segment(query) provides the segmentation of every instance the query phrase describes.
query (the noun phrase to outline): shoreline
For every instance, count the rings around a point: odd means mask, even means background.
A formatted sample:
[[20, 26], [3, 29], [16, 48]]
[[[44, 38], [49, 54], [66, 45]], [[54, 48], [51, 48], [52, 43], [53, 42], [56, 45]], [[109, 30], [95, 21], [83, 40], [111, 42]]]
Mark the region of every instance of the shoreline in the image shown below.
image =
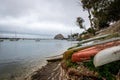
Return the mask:
[[[64, 69], [61, 69], [61, 66], [64, 66], [64, 62], [63, 64], [61, 61], [63, 57], [63, 55], [55, 55], [57, 56], [46, 57], [49, 59], [45, 60], [49, 62], [45, 65], [45, 66], [40, 69], [36, 71], [31, 75], [29, 79], [25, 79], [28, 80], [70, 80], [68, 79], [73, 80], [77, 80], [79, 77], [79, 79], [83, 79], [90, 80], [88, 79], [92, 80], [96, 80], [100, 79], [104, 80], [104, 77], [99, 78], [98, 75], [99, 73], [97, 71], [93, 71], [89, 69], [89, 68], [85, 66], [81, 63], [78, 64], [80, 65], [75, 68], [70, 67], [66, 70], [68, 71], [64, 71]], [[116, 79], [117, 80], [117, 76], [119, 79], [119, 71], [117, 75], [114, 75], [114, 79], [115, 77]]]
[[48, 57], [46, 57], [46, 61], [48, 62], [52, 62], [62, 60], [63, 58], [63, 54], [61, 54], [57, 55]]
[[[11, 53], [13, 55], [17, 56], [19, 58], [19, 56], [15, 54], [16, 50], [19, 55], [20, 52], [20, 58], [19, 62], [15, 62], [15, 64], [9, 64], [13, 67], [9, 68], [10, 67], [9, 65], [4, 67], [4, 70], [2, 70], [4, 73], [5, 69], [6, 71], [4, 74], [0, 75], [0, 78], [4, 79], [17, 80], [23, 80], [27, 77], [31, 75], [36, 71], [39, 69], [43, 68], [41, 67], [47, 65], [47, 62], [46, 58], [50, 58], [52, 57], [56, 58], [56, 56], [61, 55], [63, 55], [63, 52], [68, 48], [73, 45], [72, 44], [72, 43], [65, 41], [42, 41], [39, 43], [37, 43], [33, 41], [25, 41], [11, 42], [9, 40], [5, 41], [4, 41], [1, 46], [4, 45], [8, 45], [7, 47], [7, 48], [12, 49], [15, 47], [17, 49], [14, 51], [9, 51], [9, 49], [7, 53]], [[18, 60], [16, 57], [14, 60], [11, 59], [14, 56], [9, 56], [11, 60], [13, 61]], [[46, 46], [50, 48], [46, 51], [42, 51], [47, 49], [46, 48], [45, 45]], [[33, 45], [35, 46], [28, 46], [28, 44]], [[33, 50], [36, 50], [34, 54], [33, 55]], [[24, 56], [23, 56], [24, 54], [22, 53], [28, 53]], [[8, 44], [14, 44], [11, 46]], [[30, 50], [27, 50], [27, 48], [30, 48]], [[2, 55], [6, 57], [8, 55]], [[1, 48], [4, 50], [4, 47]], [[23, 46], [22, 48], [20, 47]], [[23, 44], [24, 42], [24, 46]], [[44, 62], [45, 60], [46, 62]], [[51, 44], [48, 44], [49, 43]], [[44, 61], [43, 60], [44, 58]]]
[[[49, 62], [44, 66], [41, 68], [33, 72], [32, 74], [25, 78], [25, 80], [52, 80], [50, 79], [55, 80], [59, 80], [59, 76], [60, 72], [59, 74], [60, 66], [60, 62], [62, 61], [58, 60], [60, 61]], [[54, 76], [54, 77], [53, 78], [53, 76]]]
[[59, 72], [60, 68], [60, 64], [63, 57], [61, 53], [60, 55], [50, 56], [51, 57], [46, 57], [46, 63], [47, 61], [46, 65], [43, 66], [35, 71], [31, 74], [24, 78], [26, 79], [23, 80], [52, 80], [50, 79], [55, 80], [59, 80], [60, 70]]

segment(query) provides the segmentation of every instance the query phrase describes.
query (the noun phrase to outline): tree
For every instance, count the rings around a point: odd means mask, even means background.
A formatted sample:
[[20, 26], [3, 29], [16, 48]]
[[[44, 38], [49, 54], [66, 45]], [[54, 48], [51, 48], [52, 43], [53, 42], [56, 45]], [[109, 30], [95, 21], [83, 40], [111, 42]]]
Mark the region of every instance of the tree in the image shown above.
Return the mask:
[[110, 5], [106, 8], [107, 13], [108, 11], [109, 20], [107, 21], [112, 22], [119, 20], [120, 18], [120, 0], [113, 0]]
[[86, 32], [91, 33], [95, 35], [95, 31], [98, 30], [102, 29], [103, 28], [109, 27], [109, 26], [111, 22], [115, 22], [119, 20], [120, 18], [120, 7], [119, 3], [120, 5], [120, 0], [80, 0], [82, 4], [83, 10], [86, 10], [88, 12], [89, 16], [88, 16], [90, 23], [90, 28], [86, 30], [85, 26], [83, 26], [83, 24], [84, 20], [80, 17], [77, 18], [77, 21], [76, 21], [80, 28], [84, 29]]
[[92, 6], [92, 2], [94, 1], [90, 0], [81, 0], [82, 5], [83, 9], [88, 11], [89, 16], [88, 17], [90, 22], [91, 28], [95, 28], [93, 26], [92, 16], [91, 12]]
[[103, 27], [108, 27], [111, 22], [114, 22], [120, 19], [120, 8], [119, 3], [120, 5], [120, 0], [80, 0], [82, 4], [83, 9], [87, 11], [88, 11], [89, 16], [88, 17], [90, 21], [91, 28], [100, 29], [105, 28]]
[[109, 25], [109, 17], [107, 9], [113, 1], [114, 0], [95, 0], [95, 1], [92, 6], [93, 8], [92, 14], [94, 18], [94, 27], [96, 27], [98, 29], [105, 28], [103, 27], [108, 27]]
[[84, 19], [81, 17], [77, 17], [77, 21], [76, 19], [77, 24], [80, 28], [81, 29], [85, 29], [83, 30], [87, 31], [86, 27], [83, 25]]

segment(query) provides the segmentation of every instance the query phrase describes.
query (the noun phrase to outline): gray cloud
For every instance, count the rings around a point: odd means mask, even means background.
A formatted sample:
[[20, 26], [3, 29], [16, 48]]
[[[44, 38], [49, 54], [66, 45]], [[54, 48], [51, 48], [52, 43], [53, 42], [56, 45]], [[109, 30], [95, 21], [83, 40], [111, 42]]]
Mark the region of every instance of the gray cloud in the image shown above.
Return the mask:
[[83, 31], [78, 28], [80, 27], [77, 27], [76, 22], [75, 23], [77, 17], [79, 16], [83, 17], [86, 21], [85, 25], [88, 27], [89, 27], [89, 22], [87, 18], [87, 13], [85, 12], [83, 12], [83, 10], [79, 3], [78, 4], [79, 0], [0, 0], [0, 31], [8, 31], [15, 32], [13, 31], [24, 33], [42, 34], [49, 34], [54, 35], [58, 33], [66, 34], [66, 35], [70, 34], [71, 29], [74, 32], [79, 32]]

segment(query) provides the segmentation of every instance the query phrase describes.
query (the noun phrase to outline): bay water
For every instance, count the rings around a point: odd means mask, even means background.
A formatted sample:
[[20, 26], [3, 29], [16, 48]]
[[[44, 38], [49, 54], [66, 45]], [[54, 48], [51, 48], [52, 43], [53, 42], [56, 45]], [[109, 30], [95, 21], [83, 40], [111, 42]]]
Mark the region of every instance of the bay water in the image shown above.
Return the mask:
[[74, 42], [63, 40], [42, 40], [38, 41], [32, 40], [21, 40], [15, 41], [5, 40], [2, 42], [0, 42], [0, 80], [23, 80], [21, 79], [31, 74], [35, 71], [43, 66], [47, 63], [45, 57], [53, 56], [61, 54], [70, 47], [77, 44], [74, 44], [78, 42]]

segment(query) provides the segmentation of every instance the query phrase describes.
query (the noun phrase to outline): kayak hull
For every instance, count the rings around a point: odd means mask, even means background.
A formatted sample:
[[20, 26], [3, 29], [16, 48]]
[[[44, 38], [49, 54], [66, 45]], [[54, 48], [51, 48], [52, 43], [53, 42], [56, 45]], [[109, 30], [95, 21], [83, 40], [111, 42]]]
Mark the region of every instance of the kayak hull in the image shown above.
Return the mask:
[[63, 60], [64, 58], [65, 60], [70, 58], [72, 54], [78, 51], [80, 51], [91, 47], [99, 45], [104, 44], [115, 41], [119, 41], [120, 39], [120, 37], [116, 38], [114, 38], [107, 40], [102, 41], [88, 45], [84, 45], [79, 47], [73, 48], [64, 52], [63, 56]]
[[79, 51], [74, 53], [73, 55], [72, 53], [72, 62], [80, 62], [87, 59], [87, 60], [91, 58], [89, 57], [91, 57], [95, 55], [102, 50], [108, 48], [115, 46], [116, 46], [120, 45], [120, 41], [113, 41], [115, 42], [111, 42], [103, 44], [98, 45], [85, 49]]
[[96, 67], [103, 66], [101, 65], [107, 64], [114, 61], [120, 60], [120, 46], [113, 46], [115, 47], [108, 48], [101, 51], [97, 54], [95, 56], [93, 62], [95, 66]]
[[73, 54], [72, 57], [72, 62], [78, 62], [90, 59], [90, 57], [95, 55], [99, 50], [92, 47], [94, 49], [89, 48], [78, 52]]

